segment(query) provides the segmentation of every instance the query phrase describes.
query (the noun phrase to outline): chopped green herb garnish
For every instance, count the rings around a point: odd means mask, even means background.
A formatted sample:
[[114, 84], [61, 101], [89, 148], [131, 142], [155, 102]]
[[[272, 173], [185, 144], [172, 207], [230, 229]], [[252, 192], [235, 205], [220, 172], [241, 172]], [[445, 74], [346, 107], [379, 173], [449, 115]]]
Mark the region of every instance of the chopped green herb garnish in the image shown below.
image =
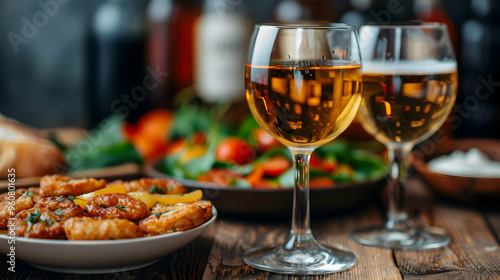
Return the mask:
[[85, 177], [81, 178], [81, 180], [88, 181], [89, 179]]
[[117, 205], [119, 206], [116, 206], [114, 207], [122, 211], [125, 211], [125, 207], [123, 206]]
[[165, 211], [163, 212], [159, 212], [153, 214], [158, 218], [163, 214], [168, 212], [170, 211]]
[[100, 204], [101, 209], [102, 208], [106, 208], [107, 206], [103, 204]]
[[59, 215], [60, 216], [64, 215], [64, 210], [63, 209], [59, 209], [57, 210], [52, 212], [52, 214]]
[[64, 196], [62, 195], [56, 198], [56, 200], [60, 202], [64, 199]]
[[36, 223], [41, 214], [37, 208], [36, 211], [31, 213], [29, 213], [28, 217], [22, 220], [28, 223], [28, 227], [27, 231], [30, 231], [31, 228], [34, 223]]
[[48, 225], [50, 225], [48, 226], [52, 225], [53, 221], [51, 219], [48, 219], [44, 220], [40, 220], [40, 222], [44, 222]]
[[77, 180], [74, 179], [72, 179], [67, 182], [70, 183], [70, 184], [75, 182]]
[[176, 232], [176, 228], [175, 227], [171, 227], [171, 230], [174, 232]]
[[34, 195], [36, 193], [34, 192], [30, 192], [26, 191], [26, 193], [25, 191], [21, 197], [30, 197]]
[[149, 190], [150, 193], [165, 194], [165, 191], [157, 186], [158, 185], [154, 185], [150, 187]]
[[68, 199], [72, 200], [74, 203], [75, 197], [73, 196], [68, 196]]

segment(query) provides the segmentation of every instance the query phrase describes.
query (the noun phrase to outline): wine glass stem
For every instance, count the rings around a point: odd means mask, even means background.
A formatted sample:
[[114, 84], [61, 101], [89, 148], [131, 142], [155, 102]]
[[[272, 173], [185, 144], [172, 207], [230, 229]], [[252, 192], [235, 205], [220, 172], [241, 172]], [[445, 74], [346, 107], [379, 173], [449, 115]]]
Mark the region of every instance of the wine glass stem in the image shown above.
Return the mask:
[[414, 228], [404, 207], [405, 190], [404, 185], [407, 176], [408, 168], [408, 157], [414, 145], [408, 144], [394, 146], [392, 145], [387, 145], [390, 167], [388, 187], [389, 189], [388, 206], [386, 228], [390, 230], [399, 231], [408, 231]]
[[291, 234], [288, 244], [292, 241], [294, 247], [301, 243], [312, 241], [313, 239], [310, 228], [309, 196], [309, 164], [312, 151], [296, 151], [292, 150], [295, 183], [294, 190], [294, 197], [293, 210]]

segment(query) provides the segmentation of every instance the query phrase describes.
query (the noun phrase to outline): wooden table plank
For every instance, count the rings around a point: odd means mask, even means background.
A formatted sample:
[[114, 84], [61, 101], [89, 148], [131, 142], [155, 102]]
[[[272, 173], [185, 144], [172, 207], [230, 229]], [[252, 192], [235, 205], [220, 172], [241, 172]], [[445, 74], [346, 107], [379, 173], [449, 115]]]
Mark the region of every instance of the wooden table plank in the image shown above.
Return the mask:
[[314, 231], [318, 240], [324, 244], [345, 247], [354, 252], [357, 258], [357, 262], [355, 266], [348, 270], [334, 274], [332, 274], [332, 279], [364, 279], [368, 280], [372, 279], [376, 280], [383, 279], [403, 279], [394, 261], [391, 250], [362, 245], [352, 241], [349, 237], [349, 232], [355, 228], [373, 225], [383, 223], [383, 219], [378, 209], [371, 205], [366, 211], [361, 212], [339, 218], [332, 218], [336, 222], [325, 221]]
[[[405, 279], [496, 279], [500, 274], [500, 250], [498, 250], [498, 240], [491, 231], [489, 226], [481, 212], [477, 210], [450, 205], [438, 204], [421, 204], [420, 215], [421, 223], [442, 228], [449, 234], [452, 240], [449, 246], [440, 249], [417, 251], [395, 251], [394, 254], [400, 271]], [[422, 182], [412, 182], [417, 189]]]
[[483, 210], [483, 215], [485, 216], [486, 220], [488, 223], [495, 236], [498, 243], [500, 243], [500, 209], [496, 210], [498, 209], [493, 210], [489, 209], [487, 210]]

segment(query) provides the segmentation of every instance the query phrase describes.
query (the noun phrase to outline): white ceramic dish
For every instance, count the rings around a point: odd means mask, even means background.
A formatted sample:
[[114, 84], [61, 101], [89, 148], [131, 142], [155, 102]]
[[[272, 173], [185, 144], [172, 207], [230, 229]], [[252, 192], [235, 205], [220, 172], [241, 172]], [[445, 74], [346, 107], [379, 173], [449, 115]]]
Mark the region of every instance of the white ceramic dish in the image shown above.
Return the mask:
[[204, 233], [217, 217], [217, 211], [214, 206], [212, 218], [202, 225], [190, 230], [155, 236], [120, 240], [86, 241], [52, 240], [28, 238], [15, 238], [15, 245], [8, 244], [8, 235], [0, 235], [0, 251], [5, 254], [10, 253], [10, 246], [15, 246], [15, 253], [16, 259], [24, 260], [34, 267], [55, 272], [85, 274], [112, 273], [136, 269], [155, 263], [160, 258], [173, 252], [183, 247]]

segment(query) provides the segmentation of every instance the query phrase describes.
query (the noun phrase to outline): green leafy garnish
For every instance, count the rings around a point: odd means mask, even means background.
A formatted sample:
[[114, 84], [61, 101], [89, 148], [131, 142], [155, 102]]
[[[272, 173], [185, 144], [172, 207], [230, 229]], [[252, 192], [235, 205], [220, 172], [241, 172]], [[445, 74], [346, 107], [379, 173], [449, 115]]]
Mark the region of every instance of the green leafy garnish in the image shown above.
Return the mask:
[[28, 227], [27, 231], [31, 231], [29, 230], [31, 229], [33, 224], [36, 223], [41, 215], [41, 214], [37, 208], [35, 212], [29, 213], [28, 217], [22, 220], [28, 223]]
[[40, 220], [40, 222], [44, 222], [48, 225], [50, 225], [48, 226], [52, 225], [53, 221], [49, 218], [50, 219]]
[[201, 156], [182, 165], [180, 165], [178, 161], [173, 163], [181, 169], [184, 176], [181, 177], [191, 179], [195, 179], [199, 177], [199, 175], [208, 172], [212, 167], [215, 162], [215, 152], [220, 134], [219, 136], [220, 126], [217, 122], [213, 122], [210, 127], [207, 137], [207, 150], [205, 154]]
[[64, 210], [63, 209], [59, 209], [57, 210], [52, 212], [52, 214], [59, 215], [60, 216], [64, 215]]
[[102, 208], [106, 208], [107, 206], [103, 204], [100, 204], [101, 209]]
[[72, 172], [111, 166], [130, 162], [142, 164], [142, 158], [131, 143], [124, 138], [121, 131], [123, 123], [123, 116], [117, 115], [113, 115], [102, 121], [100, 125], [89, 133], [86, 139], [66, 151], [65, 154], [66, 161], [70, 167], [68, 172]]
[[114, 207], [122, 211], [125, 211], [125, 207], [123, 206], [117, 205], [119, 206], [116, 206]]
[[56, 198], [56, 200], [60, 202], [64, 199], [64, 196], [62, 195]]
[[157, 217], [155, 218], [159, 218], [162, 214], [169, 212], [170, 211], [167, 211], [163, 212], [158, 212], [153, 214]]
[[73, 196], [68, 196], [68, 199], [72, 200], [73, 203], [75, 201], [75, 197]]
[[30, 197], [34, 195], [36, 193], [34, 192], [30, 192], [26, 191], [26, 193], [25, 191], [21, 197]]
[[171, 229], [174, 233], [175, 232], [177, 231], [175, 227], [171, 227]]
[[165, 191], [157, 186], [158, 185], [154, 185], [152, 186], [148, 189], [150, 193], [165, 194]]
[[207, 108], [201, 108], [203, 107], [191, 104], [185, 104], [176, 111], [176, 116], [174, 119], [174, 123], [171, 132], [171, 139], [184, 138], [188, 138], [196, 132], [199, 131], [204, 131], [208, 127], [210, 127], [210, 123], [212, 122], [213, 118], [211, 111]]

